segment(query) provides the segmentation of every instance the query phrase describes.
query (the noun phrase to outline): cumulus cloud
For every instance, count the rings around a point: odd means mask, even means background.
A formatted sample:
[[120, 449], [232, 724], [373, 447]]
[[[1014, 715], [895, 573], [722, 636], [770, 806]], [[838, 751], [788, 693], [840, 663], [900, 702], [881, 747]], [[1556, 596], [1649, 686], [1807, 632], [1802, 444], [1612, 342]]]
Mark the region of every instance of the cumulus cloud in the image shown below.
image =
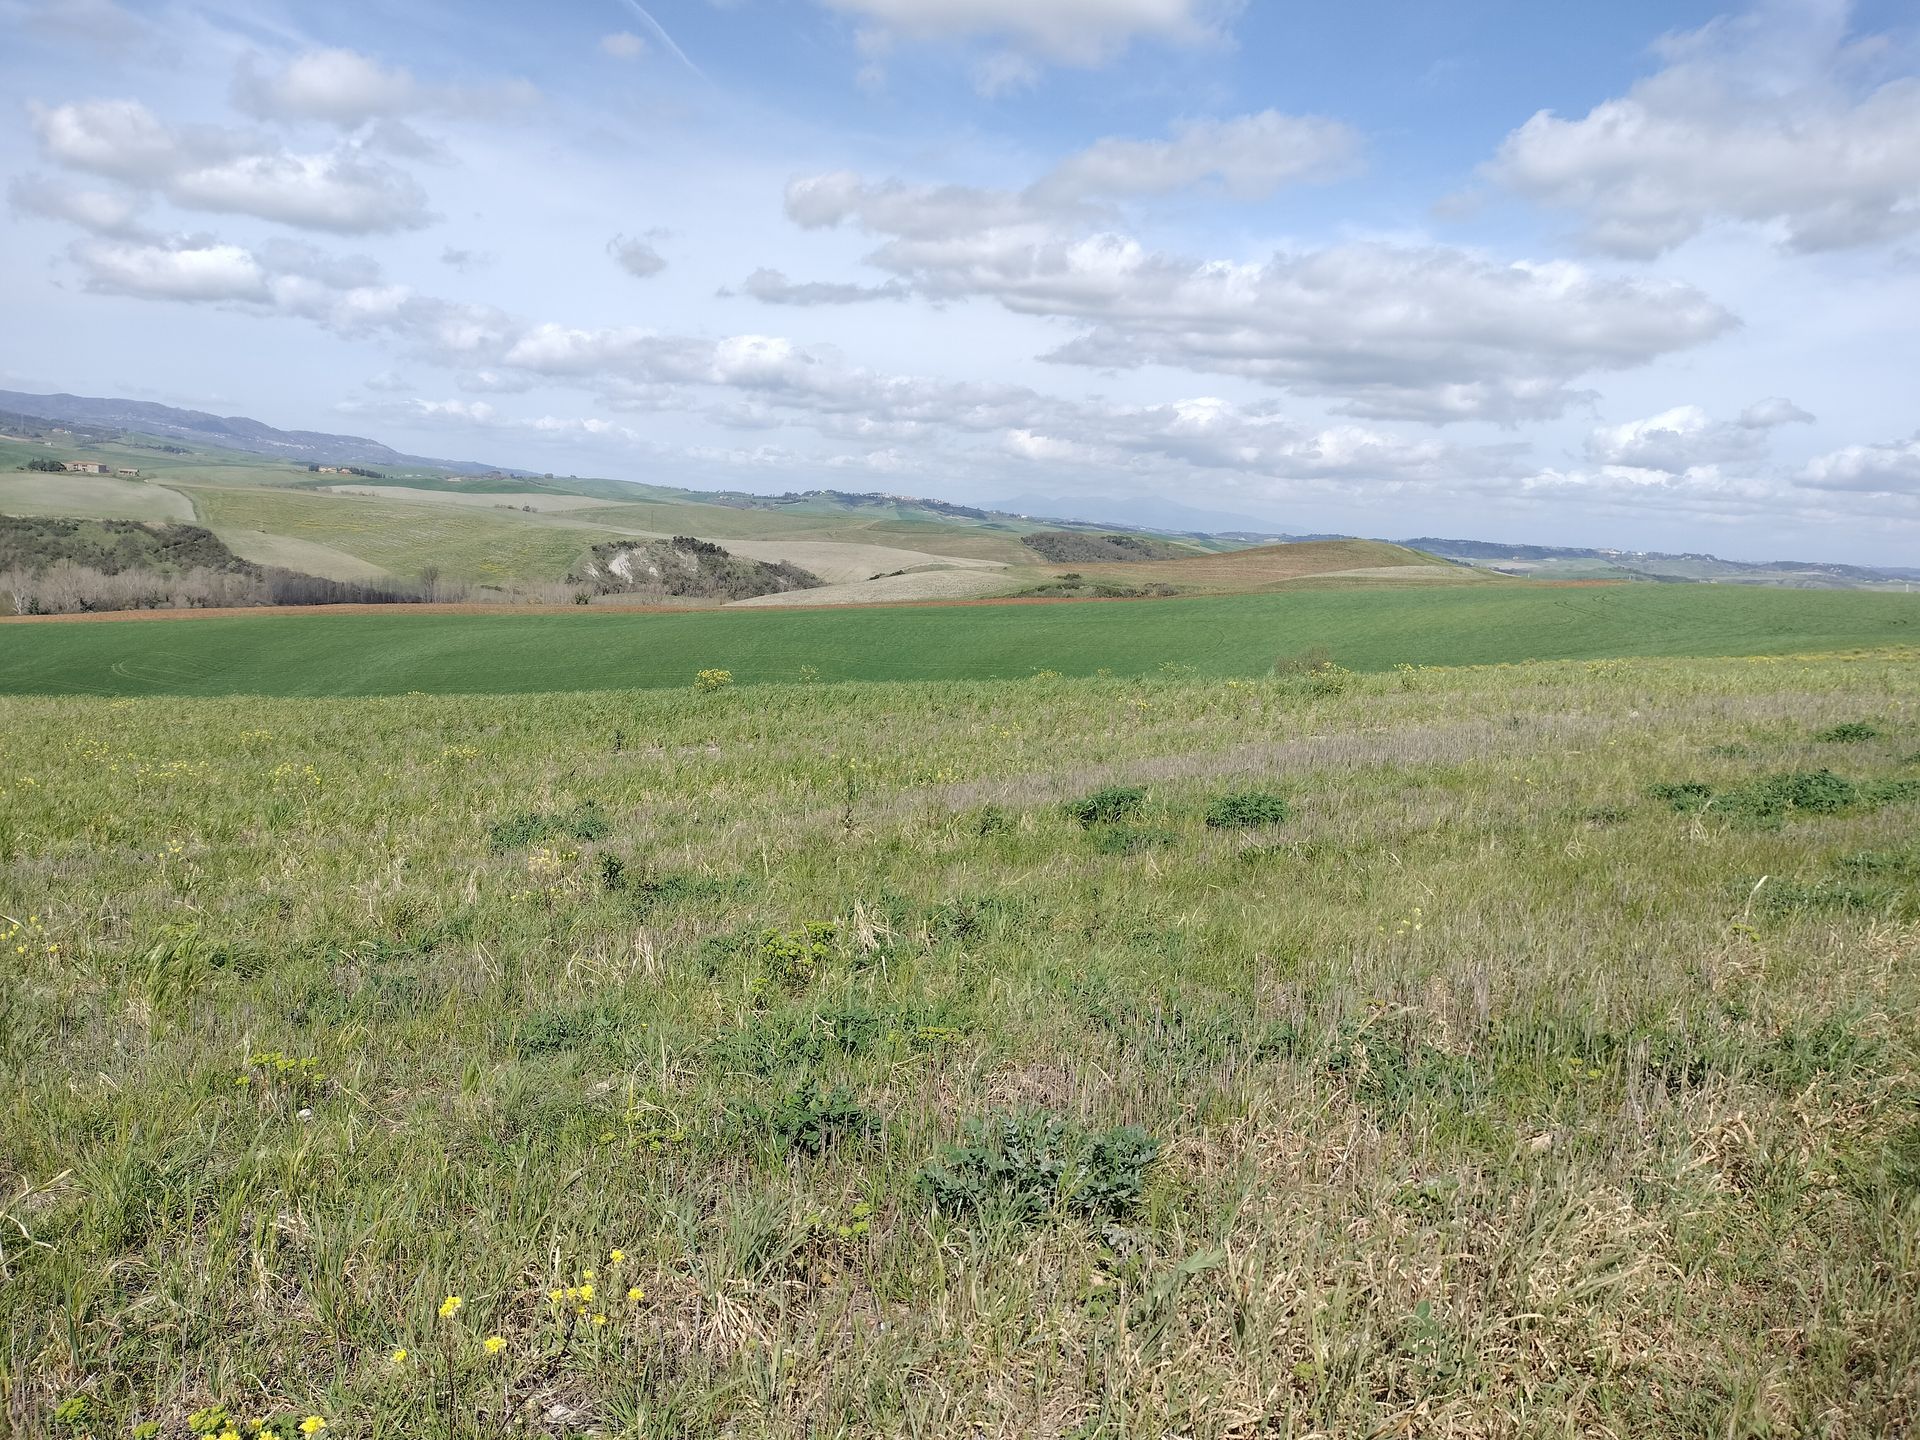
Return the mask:
[[1032, 188], [1039, 195], [1068, 198], [1162, 194], [1205, 183], [1216, 183], [1236, 198], [1262, 198], [1286, 183], [1329, 178], [1353, 169], [1362, 149], [1359, 133], [1339, 121], [1313, 116], [1296, 116], [1270, 111], [1224, 120], [1189, 120], [1177, 124], [1171, 137], [1163, 140], [1104, 139], [1064, 161]]
[[1665, 41], [1667, 67], [1575, 120], [1541, 111], [1509, 135], [1484, 173], [1522, 196], [1579, 215], [1588, 245], [1630, 258], [1658, 255], [1720, 220], [1777, 227], [1792, 250], [1817, 251], [1876, 243], [1920, 231], [1920, 81], [1904, 77], [1867, 90], [1848, 83], [1857, 43], [1847, 34], [1847, 4], [1772, 5]]
[[[778, 269], [761, 268], [749, 275], [740, 287], [742, 293], [768, 304], [799, 306], [847, 305], [907, 298], [911, 292], [908, 286], [895, 279], [878, 285], [828, 282], [794, 282]], [[730, 295], [732, 291], [721, 291], [722, 296]]]
[[622, 269], [635, 278], [644, 279], [652, 277], [667, 269], [668, 263], [648, 240], [638, 237], [630, 238], [624, 235], [615, 235], [607, 244], [607, 252]]
[[62, 221], [97, 234], [127, 238], [143, 237], [146, 233], [137, 220], [145, 206], [140, 196], [123, 191], [91, 189], [44, 176], [23, 175], [10, 182], [8, 193], [12, 207], [20, 212]]
[[1585, 445], [1587, 458], [1600, 464], [1679, 474], [1700, 465], [1755, 459], [1764, 453], [1766, 441], [1760, 427], [1713, 420], [1701, 407], [1686, 404], [1649, 417], [1591, 431]]
[[1814, 423], [1814, 416], [1785, 397], [1768, 397], [1745, 408], [1736, 423], [1748, 429], [1769, 429], [1792, 423]]
[[1690, 285], [1607, 276], [1570, 263], [1507, 263], [1458, 249], [1361, 243], [1276, 254], [1264, 262], [1199, 260], [1151, 250], [1121, 233], [1085, 230], [1032, 194], [868, 182], [836, 173], [795, 180], [787, 191], [788, 214], [810, 229], [850, 222], [884, 241], [868, 260], [928, 296], [991, 298], [1015, 312], [1075, 321], [1082, 331], [1046, 357], [1059, 362], [1120, 370], [1152, 363], [1237, 376], [1336, 401], [1342, 412], [1373, 418], [1518, 421], [1556, 416], [1583, 394], [1572, 383], [1587, 373], [1630, 368], [1721, 335], [1737, 322]]
[[306, 51], [271, 69], [259, 56], [245, 56], [238, 66], [233, 86], [233, 101], [240, 109], [263, 119], [319, 121], [350, 130], [373, 121], [417, 113], [484, 115], [497, 110], [521, 108], [538, 97], [532, 86], [520, 81], [482, 87], [421, 84], [405, 67], [387, 66], [357, 51], [334, 48]]
[[188, 243], [177, 246], [97, 241], [77, 244], [71, 252], [90, 291], [143, 298], [188, 301], [267, 302], [271, 297], [267, 271], [250, 252], [239, 246], [212, 242]]
[[429, 220], [424, 192], [414, 179], [356, 146], [344, 143], [327, 152], [303, 153], [280, 149], [264, 137], [209, 127], [169, 128], [137, 100], [121, 99], [30, 107], [33, 124], [47, 158], [67, 167], [117, 179], [140, 190], [156, 191], [183, 208], [249, 215], [294, 226], [346, 233], [378, 233], [418, 227]]
[[1878, 496], [1901, 496], [1920, 499], [1920, 432], [1904, 442], [1850, 446], [1813, 458], [1799, 475], [1798, 483], [1805, 487]]
[[1249, 196], [1353, 162], [1358, 138], [1332, 122], [1267, 113], [1227, 121], [1187, 123], [1163, 141], [1105, 140], [1070, 158], [1024, 190], [870, 180], [845, 170], [795, 178], [786, 189], [786, 213], [803, 228], [855, 227], [881, 241], [867, 260], [916, 293], [935, 299], [987, 298], [1019, 313], [1071, 322], [1079, 331], [1043, 358], [1105, 370], [1161, 364], [1204, 373], [1233, 375], [1334, 402], [1339, 412], [1374, 419], [1527, 421], [1554, 417], [1591, 394], [1576, 385], [1585, 375], [1631, 368], [1723, 335], [1738, 321], [1697, 289], [1675, 281], [1609, 276], [1573, 263], [1508, 262], [1453, 247], [1362, 243], [1282, 251], [1260, 261], [1204, 259], [1151, 249], [1118, 228], [1108, 200], [1208, 183]]
[[1224, 22], [1240, 7], [1228, 0], [823, 0], [829, 7], [867, 22], [878, 35], [916, 40], [984, 40], [1052, 62], [1078, 66], [1098, 65], [1112, 58], [1138, 38], [1190, 45], [1220, 39]]

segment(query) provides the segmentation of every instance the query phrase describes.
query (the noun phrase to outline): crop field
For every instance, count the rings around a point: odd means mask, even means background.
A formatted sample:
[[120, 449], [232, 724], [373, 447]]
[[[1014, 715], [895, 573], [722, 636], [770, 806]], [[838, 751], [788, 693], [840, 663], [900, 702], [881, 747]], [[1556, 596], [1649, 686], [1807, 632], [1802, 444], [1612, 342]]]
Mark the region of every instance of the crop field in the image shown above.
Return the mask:
[[1249, 592], [1296, 583], [1306, 578], [1346, 572], [1425, 583], [1499, 583], [1487, 574], [1392, 544], [1363, 540], [1259, 546], [1225, 553], [1146, 561], [1062, 564], [1050, 567], [1048, 574], [1070, 572], [1127, 586], [1162, 583], [1190, 590]]
[[180, 492], [138, 480], [83, 474], [27, 474], [0, 474], [0, 514], [150, 521], [193, 521], [194, 513], [191, 502]]
[[519, 513], [509, 516], [430, 502], [409, 504], [291, 489], [257, 490], [204, 487], [190, 491], [202, 523], [219, 533], [231, 530], [268, 533], [327, 546], [397, 575], [412, 575], [432, 564], [450, 578], [495, 583], [528, 578], [558, 580], [594, 542], [617, 537], [609, 530], [568, 519]]
[[[481, 614], [269, 615], [170, 621], [0, 622], [0, 693], [356, 695], [683, 687], [700, 668], [727, 668], [742, 685], [782, 681], [1022, 678], [1041, 672], [1139, 674], [1165, 667], [1221, 678], [1262, 676], [1279, 657], [1322, 646], [1334, 661], [1356, 671], [1384, 671], [1398, 665], [1458, 665], [1638, 655], [1789, 654], [1920, 643], [1920, 598], [1879, 594], [1656, 586], [1563, 588], [1492, 582], [1434, 589], [1349, 589], [1169, 600], [631, 614], [586, 608], [568, 614]], [[442, 507], [441, 517], [484, 523], [484, 518]]]
[[[1162, 676], [373, 699], [0, 699], [1, 1066], [0, 1392], [14, 1433], [169, 1436], [317, 1416], [331, 1436], [1204, 1436], [1895, 1436], [1920, 1424], [1920, 724], [1911, 651], [1820, 659], [1640, 659], [1249, 679]], [[0, 647], [45, 633], [80, 642], [112, 626], [0, 627]], [[240, 632], [152, 623], [147, 638]]]

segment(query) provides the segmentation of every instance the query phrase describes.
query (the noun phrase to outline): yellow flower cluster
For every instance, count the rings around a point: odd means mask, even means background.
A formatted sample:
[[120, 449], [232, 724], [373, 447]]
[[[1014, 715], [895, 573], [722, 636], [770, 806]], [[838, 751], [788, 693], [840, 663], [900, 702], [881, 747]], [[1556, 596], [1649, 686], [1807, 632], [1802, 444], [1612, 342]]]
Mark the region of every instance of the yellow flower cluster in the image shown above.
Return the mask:
[[[581, 1272], [579, 1283], [555, 1288], [548, 1292], [548, 1299], [557, 1311], [570, 1311], [575, 1318], [586, 1320], [595, 1327], [609, 1324], [609, 1316], [598, 1305], [604, 1304], [596, 1284], [598, 1277], [596, 1269], [588, 1268]], [[628, 1302], [636, 1305], [645, 1300], [644, 1287], [634, 1284], [627, 1287], [625, 1294]], [[614, 1247], [609, 1253], [610, 1267], [618, 1271], [628, 1258], [623, 1250]]]
[[60, 946], [51, 940], [46, 929], [38, 915], [29, 915], [25, 921], [0, 915], [0, 948], [11, 944], [13, 956], [24, 957], [30, 953], [59, 954]]

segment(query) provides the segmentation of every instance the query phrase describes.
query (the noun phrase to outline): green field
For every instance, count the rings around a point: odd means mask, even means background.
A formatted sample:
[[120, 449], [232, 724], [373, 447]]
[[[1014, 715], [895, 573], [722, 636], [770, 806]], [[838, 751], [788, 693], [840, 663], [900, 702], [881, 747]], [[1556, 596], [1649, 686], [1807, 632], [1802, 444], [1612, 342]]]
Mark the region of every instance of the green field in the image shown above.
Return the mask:
[[[1910, 652], [1783, 660], [1617, 660], [1252, 680], [1166, 677], [362, 699], [0, 698], [0, 1070], [0, 1387], [9, 1434], [292, 1433], [305, 1415], [336, 1436], [932, 1437], [1897, 1436], [1920, 1415], [1920, 718]], [[208, 689], [412, 683], [347, 658], [408, 633], [535, 636], [484, 671], [478, 642], [421, 679], [459, 689], [512, 684], [564, 635], [573, 666], [645, 653], [617, 637], [678, 632], [584, 621], [348, 621], [0, 626], [15, 685], [21, 641], [74, 684], [189, 644]], [[1830, 644], [1913, 623], [1911, 606], [1656, 592], [1580, 642]], [[1358, 614], [1263, 601], [1236, 612], [1198, 602], [904, 618], [888, 662], [1002, 616], [1040, 625], [1031, 658], [1132, 664], [1116, 628], [1187, 616], [1190, 659], [1252, 668], [1277, 642], [1213, 645], [1225, 617]], [[1333, 639], [1356, 660], [1490, 647], [1528, 611], [1471, 610], [1489, 632], [1408, 631], [1439, 594]], [[776, 669], [765, 638], [890, 633], [776, 627], [709, 617], [676, 657]]]
[[1292, 594], [1033, 606], [908, 607], [867, 610], [661, 614], [431, 614], [319, 615], [7, 625], [0, 628], [0, 693], [352, 695], [553, 691], [685, 686], [698, 668], [726, 668], [743, 684], [797, 679], [810, 670], [825, 681], [1024, 677], [1035, 672], [1138, 674], [1169, 665], [1216, 677], [1263, 675], [1279, 656], [1321, 645], [1347, 669], [1381, 672], [1397, 665], [1465, 665], [1611, 656], [1784, 654], [1920, 643], [1920, 597], [1698, 587], [1552, 588], [1517, 584], [1421, 591], [1327, 590]]

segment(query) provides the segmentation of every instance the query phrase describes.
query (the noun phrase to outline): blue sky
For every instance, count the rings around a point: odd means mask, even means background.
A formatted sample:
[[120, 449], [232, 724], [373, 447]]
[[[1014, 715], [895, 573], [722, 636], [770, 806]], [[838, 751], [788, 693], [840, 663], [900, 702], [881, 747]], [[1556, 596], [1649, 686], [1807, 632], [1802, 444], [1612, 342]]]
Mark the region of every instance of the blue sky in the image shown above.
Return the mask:
[[1920, 547], [1920, 25], [1910, 4], [1780, 0], [1756, 5], [1060, 0], [618, 0], [561, 7], [0, 0], [0, 158], [11, 222], [0, 233], [0, 386], [146, 397], [290, 426], [357, 431], [416, 452], [700, 487], [873, 489], [975, 501], [1044, 495], [1120, 516], [1153, 501], [1254, 516], [1287, 530], [1449, 535], [1914, 564]]

